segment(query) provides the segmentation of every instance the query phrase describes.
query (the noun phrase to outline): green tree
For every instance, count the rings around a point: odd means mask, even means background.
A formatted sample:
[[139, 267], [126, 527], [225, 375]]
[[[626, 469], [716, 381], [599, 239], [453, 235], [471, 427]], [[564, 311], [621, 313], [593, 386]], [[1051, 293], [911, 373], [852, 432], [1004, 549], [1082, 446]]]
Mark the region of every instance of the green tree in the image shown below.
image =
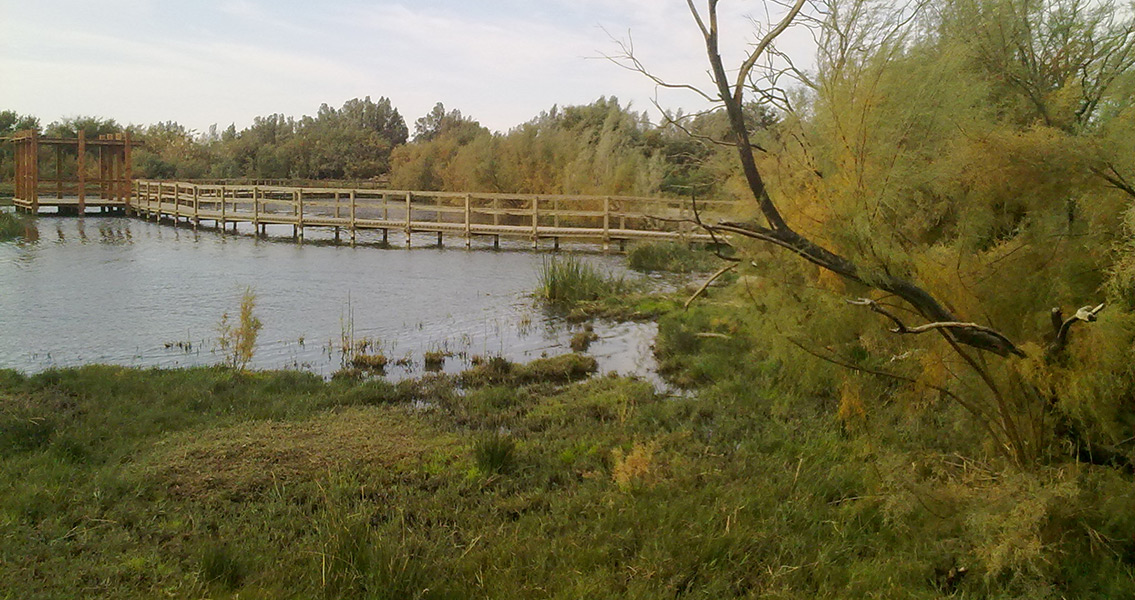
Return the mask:
[[[1128, 334], [1133, 314], [1115, 307], [1104, 313], [1105, 326], [1086, 327], [1081, 321], [1096, 321], [1110, 274], [1119, 272], [1112, 249], [1123, 238], [1122, 219], [1134, 196], [1124, 189], [1131, 155], [1113, 144], [1117, 129], [1128, 128], [1133, 101], [1128, 89], [1135, 46], [1131, 11], [1100, 12], [1087, 0], [958, 0], [931, 12], [922, 4], [901, 7], [857, 0], [830, 2], [823, 12], [802, 17], [806, 2], [795, 2], [783, 20], [766, 29], [737, 69], [727, 67], [718, 49], [727, 23], [717, 18], [718, 0], [708, 0], [703, 10], [690, 3], [696, 27], [704, 35], [713, 87], [702, 94], [719, 102], [728, 123], [728, 137], [752, 208], [743, 216], [702, 226], [732, 240], [754, 260], [807, 281], [804, 287], [759, 300], [771, 319], [809, 339], [810, 352], [847, 367], [889, 379], [892, 385], [934, 390], [965, 408], [1003, 454], [1019, 466], [1031, 465], [1052, 448], [1053, 430], [1098, 457], [1130, 464], [1135, 453], [1119, 448], [1118, 431], [1135, 423], [1135, 412], [1122, 400], [1133, 386], [1116, 383], [1090, 397], [1081, 392], [1087, 381], [1123, 381], [1118, 365], [1135, 362]], [[782, 55], [775, 50], [776, 38], [795, 23], [818, 23], [818, 69], [812, 73], [762, 68]], [[757, 128], [745, 109], [751, 98], [779, 111], [777, 122]], [[807, 91], [794, 93], [776, 85], [778, 73], [795, 73]], [[1077, 318], [1048, 309], [1089, 304]], [[833, 292], [863, 306], [839, 308]], [[878, 318], [895, 333], [877, 335]], [[1103, 345], [1114, 353], [1082, 350]]]

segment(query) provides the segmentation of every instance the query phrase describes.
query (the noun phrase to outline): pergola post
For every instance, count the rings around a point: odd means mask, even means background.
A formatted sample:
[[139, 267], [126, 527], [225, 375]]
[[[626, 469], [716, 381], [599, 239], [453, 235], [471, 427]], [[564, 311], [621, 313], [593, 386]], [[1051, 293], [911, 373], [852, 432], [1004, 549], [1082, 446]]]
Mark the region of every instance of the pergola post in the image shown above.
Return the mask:
[[78, 132], [77, 165], [78, 193], [78, 209], [80, 213], [85, 213], [86, 193], [86, 178], [85, 174], [86, 162], [86, 140], [85, 131], [81, 129]]

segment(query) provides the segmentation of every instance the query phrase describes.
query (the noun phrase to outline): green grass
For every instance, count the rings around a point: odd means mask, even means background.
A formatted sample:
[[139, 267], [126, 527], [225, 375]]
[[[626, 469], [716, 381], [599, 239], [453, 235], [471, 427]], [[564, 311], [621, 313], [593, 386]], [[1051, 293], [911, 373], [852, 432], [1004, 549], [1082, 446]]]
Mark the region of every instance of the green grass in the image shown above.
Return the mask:
[[25, 236], [29, 226], [24, 217], [13, 213], [0, 213], [0, 241], [9, 240]]
[[[957, 450], [973, 451], [959, 434], [948, 453], [926, 447], [925, 434], [968, 426], [947, 404], [912, 413], [880, 404], [873, 425], [903, 413], [905, 435], [850, 431], [839, 423], [827, 401], [765, 388], [777, 373], [756, 359], [742, 323], [695, 309], [688, 318], [673, 317], [661, 340], [678, 370], [727, 355], [733, 368], [707, 369], [696, 397], [666, 397], [636, 378], [587, 377], [594, 364], [578, 354], [522, 365], [492, 358], [459, 377], [433, 375], [405, 382], [343, 378], [330, 382], [300, 372], [243, 373], [217, 368], [170, 371], [91, 366], [27, 376], [0, 370], [0, 561], [0, 598], [756, 598], [940, 598], [950, 591], [960, 598], [1130, 597], [1135, 591], [1135, 487], [1129, 477], [1108, 469], [1060, 463], [1029, 473], [995, 471], [990, 464], [958, 457]], [[717, 337], [669, 338], [704, 326], [731, 337], [732, 345]], [[969, 570], [964, 579], [948, 578], [958, 566]]]
[[710, 272], [719, 268], [725, 263], [709, 250], [675, 242], [657, 242], [634, 245], [627, 253], [627, 262], [630, 268], [640, 271], [659, 271], [681, 273]]
[[569, 307], [584, 301], [593, 301], [626, 293], [630, 290], [630, 285], [624, 279], [604, 274], [588, 263], [572, 255], [545, 258], [538, 275], [537, 297], [553, 305]]

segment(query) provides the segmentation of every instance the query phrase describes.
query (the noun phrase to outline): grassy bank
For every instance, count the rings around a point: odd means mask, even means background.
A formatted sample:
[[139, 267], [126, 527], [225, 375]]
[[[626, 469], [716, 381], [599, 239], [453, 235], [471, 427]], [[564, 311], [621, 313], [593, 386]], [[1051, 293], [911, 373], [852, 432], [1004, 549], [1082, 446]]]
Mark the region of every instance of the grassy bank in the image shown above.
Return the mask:
[[[522, 365], [491, 360], [457, 378], [435, 377], [393, 385], [380, 380], [323, 382], [315, 376], [292, 372], [240, 374], [221, 369], [143, 370], [96, 366], [25, 375], [0, 373], [0, 546], [0, 598], [179, 597], [244, 598], [743, 598], [943, 597], [1121, 597], [1132, 593], [1132, 485], [1112, 472], [1080, 467], [1004, 477], [947, 452], [914, 454], [907, 443], [887, 450], [842, 427], [822, 405], [777, 393], [752, 393], [749, 369], [705, 389], [700, 398], [662, 398], [644, 381], [609, 377], [585, 378], [595, 363], [580, 355]], [[693, 361], [715, 351], [707, 346], [683, 355]]]

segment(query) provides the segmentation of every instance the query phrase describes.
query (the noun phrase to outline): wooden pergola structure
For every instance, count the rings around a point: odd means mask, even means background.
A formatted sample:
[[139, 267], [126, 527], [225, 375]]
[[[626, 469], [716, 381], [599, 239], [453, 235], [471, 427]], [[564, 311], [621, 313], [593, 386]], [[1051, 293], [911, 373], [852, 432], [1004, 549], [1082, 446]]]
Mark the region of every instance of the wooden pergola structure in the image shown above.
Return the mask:
[[[141, 144], [131, 140], [129, 133], [100, 135], [97, 139], [87, 140], [84, 132], [80, 130], [77, 138], [41, 137], [36, 130], [24, 130], [4, 139], [14, 144], [16, 169], [14, 187], [14, 203], [17, 208], [32, 213], [38, 212], [41, 206], [54, 206], [61, 212], [76, 212], [81, 215], [89, 205], [108, 208], [129, 206], [132, 182], [132, 148]], [[63, 155], [66, 148], [75, 148], [76, 163], [75, 176], [64, 178]], [[53, 169], [41, 169], [43, 147], [54, 148]], [[93, 152], [98, 163], [98, 173], [91, 178], [87, 172], [87, 162]], [[97, 194], [97, 198], [87, 198], [92, 192]]]

